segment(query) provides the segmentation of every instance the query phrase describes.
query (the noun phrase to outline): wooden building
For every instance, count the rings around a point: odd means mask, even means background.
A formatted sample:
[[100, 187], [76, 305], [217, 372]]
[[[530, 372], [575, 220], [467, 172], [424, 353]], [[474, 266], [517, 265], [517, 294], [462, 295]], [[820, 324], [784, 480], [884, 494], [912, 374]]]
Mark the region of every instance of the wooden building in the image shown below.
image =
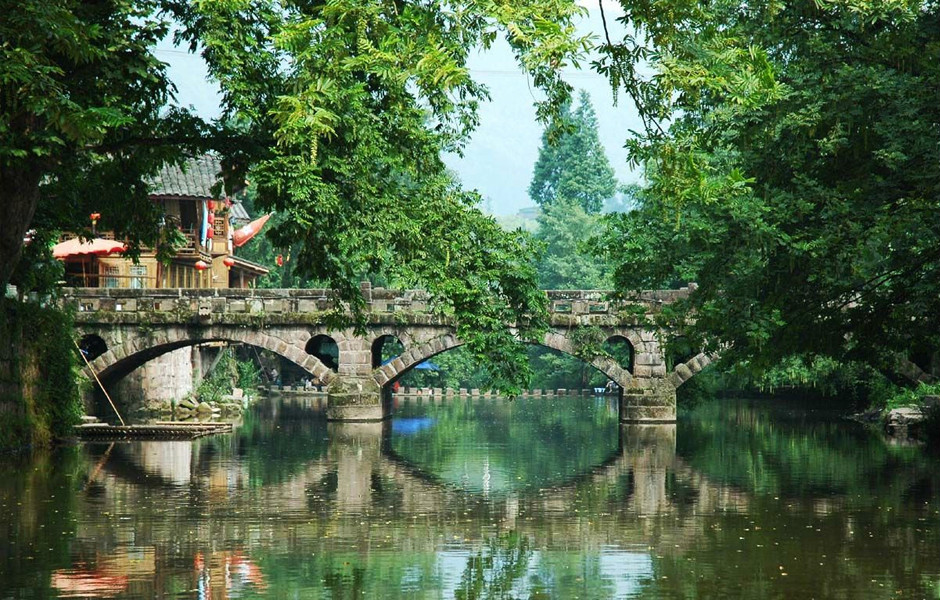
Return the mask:
[[[237, 256], [233, 241], [235, 231], [249, 223], [250, 218], [241, 203], [225, 198], [218, 190], [222, 190], [220, 178], [221, 167], [219, 159], [211, 154], [188, 160], [183, 166], [166, 166], [152, 181], [152, 200], [162, 205], [164, 216], [163, 226], [176, 228], [183, 234], [184, 242], [167, 265], [159, 263], [153, 249], [143, 249], [137, 264], [118, 253], [105, 255], [77, 254], [65, 258], [67, 284], [88, 287], [172, 288], [252, 288], [257, 278], [269, 272], [266, 267]], [[106, 232], [99, 237], [112, 239]]]

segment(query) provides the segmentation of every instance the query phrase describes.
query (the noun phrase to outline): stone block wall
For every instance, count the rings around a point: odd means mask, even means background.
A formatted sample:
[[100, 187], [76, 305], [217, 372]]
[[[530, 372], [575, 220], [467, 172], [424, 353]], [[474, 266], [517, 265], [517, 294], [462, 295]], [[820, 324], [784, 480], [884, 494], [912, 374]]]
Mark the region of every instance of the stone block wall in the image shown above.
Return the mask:
[[119, 407], [131, 413], [163, 409], [194, 392], [193, 353], [200, 351], [193, 347], [185, 347], [162, 355], [146, 363], [111, 385], [108, 391]]
[[68, 317], [49, 307], [33, 302], [21, 302], [11, 299], [0, 299], [0, 450], [30, 445], [46, 445], [53, 439], [65, 437], [80, 417], [81, 409], [78, 388], [71, 374], [77, 356], [71, 340], [72, 323]]

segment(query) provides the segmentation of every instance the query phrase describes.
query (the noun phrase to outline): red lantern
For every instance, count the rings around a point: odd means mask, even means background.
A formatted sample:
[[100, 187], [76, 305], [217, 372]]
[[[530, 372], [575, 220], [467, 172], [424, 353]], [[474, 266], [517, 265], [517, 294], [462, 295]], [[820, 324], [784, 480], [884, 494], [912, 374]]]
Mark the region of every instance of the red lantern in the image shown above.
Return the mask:
[[225, 266], [229, 268], [231, 268], [235, 263], [235, 259], [230, 256], [226, 256], [222, 261]]
[[213, 200], [209, 200], [207, 203], [208, 210], [211, 212], [212, 211], [214, 211], [215, 207], [215, 203]]
[[209, 269], [210, 267], [205, 261], [201, 260], [199, 260], [194, 264], [194, 268], [197, 270], [202, 271]]
[[284, 261], [283, 256], [279, 254], [279, 255], [276, 256], [276, 263], [278, 267], [282, 267], [284, 263]]

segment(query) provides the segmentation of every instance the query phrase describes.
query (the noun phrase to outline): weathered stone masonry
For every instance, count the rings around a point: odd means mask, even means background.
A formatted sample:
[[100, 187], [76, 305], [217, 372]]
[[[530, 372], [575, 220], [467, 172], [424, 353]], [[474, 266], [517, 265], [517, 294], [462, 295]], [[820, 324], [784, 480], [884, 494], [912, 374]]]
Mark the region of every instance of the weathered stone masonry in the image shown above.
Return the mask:
[[[90, 363], [103, 381], [115, 381], [151, 359], [179, 348], [215, 341], [247, 344], [266, 349], [299, 365], [328, 388], [328, 418], [346, 421], [379, 420], [389, 416], [381, 392], [414, 366], [461, 343], [450, 320], [432, 311], [427, 293], [419, 291], [395, 291], [362, 286], [368, 305], [368, 323], [363, 336], [352, 330], [328, 327], [326, 315], [337, 308], [329, 290], [157, 289], [149, 290], [84, 288], [67, 289], [63, 301], [74, 306], [81, 335], [99, 337], [105, 350]], [[643, 323], [663, 305], [687, 294], [687, 290], [643, 292], [630, 301], [611, 302], [603, 291], [547, 291], [551, 306], [551, 326], [541, 344], [585, 359], [622, 387], [621, 420], [628, 422], [674, 422], [676, 388], [712, 361], [702, 353], [668, 373], [659, 334]], [[627, 340], [633, 348], [634, 364], [623, 366], [605, 355], [589, 355], [583, 333], [589, 329], [601, 342], [616, 336]], [[405, 351], [387, 364], [373, 368], [372, 344], [386, 334], [400, 339]], [[335, 372], [307, 350], [308, 342], [320, 335], [328, 336], [338, 344], [339, 360]]]

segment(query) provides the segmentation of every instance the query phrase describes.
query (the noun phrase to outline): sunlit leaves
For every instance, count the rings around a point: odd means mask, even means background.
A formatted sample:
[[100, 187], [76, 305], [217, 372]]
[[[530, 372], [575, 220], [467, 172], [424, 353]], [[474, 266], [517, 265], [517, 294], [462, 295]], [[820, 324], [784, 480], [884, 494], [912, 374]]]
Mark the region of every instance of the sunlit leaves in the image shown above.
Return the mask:
[[290, 258], [293, 272], [331, 285], [353, 309], [363, 308], [358, 281], [371, 276], [397, 287], [420, 287], [429, 290], [438, 310], [456, 320], [459, 334], [476, 357], [488, 359], [496, 384], [510, 391], [525, 383], [525, 351], [506, 326], [515, 323], [521, 336], [537, 336], [545, 320], [545, 298], [538, 289], [532, 259], [535, 251], [525, 234], [504, 232], [474, 207], [477, 197], [460, 189], [440, 159], [442, 151], [459, 151], [477, 122], [477, 105], [488, 98], [486, 89], [471, 79], [466, 62], [470, 52], [504, 34], [537, 85], [546, 92], [545, 116], [567, 98], [568, 88], [558, 73], [585, 45], [573, 32], [571, 19], [581, 10], [562, 0], [530, 0], [514, 3], [474, 0], [390, 3], [371, 0], [336, 0], [309, 4], [285, 2], [275, 8], [264, 2], [248, 0], [240, 2], [202, 2], [176, 9], [189, 36], [203, 44], [210, 70], [223, 86], [226, 112], [248, 119], [253, 136], [274, 142], [247, 161], [256, 164], [250, 177], [257, 189], [257, 207], [282, 214], [270, 235], [277, 245], [298, 249]]
[[[936, 4], [863, 1], [756, 4], [745, 7], [722, 3], [677, 9], [687, 24], [671, 32], [665, 24], [676, 23], [663, 4], [640, 7], [632, 13], [657, 53], [649, 55], [657, 73], [649, 80], [633, 84], [648, 115], [666, 114], [670, 119], [628, 143], [632, 160], [645, 167], [648, 180], [640, 212], [614, 218], [612, 234], [601, 243], [618, 261], [617, 280], [628, 288], [697, 281], [700, 287], [691, 302], [694, 330], [706, 341], [760, 370], [789, 355], [806, 351], [890, 368], [892, 351], [924, 346], [936, 348], [937, 289], [940, 285], [940, 253], [926, 249], [922, 242], [940, 239], [937, 219], [926, 216], [938, 210], [936, 162], [940, 107], [936, 101], [940, 44]], [[613, 59], [630, 55], [619, 46]]]

